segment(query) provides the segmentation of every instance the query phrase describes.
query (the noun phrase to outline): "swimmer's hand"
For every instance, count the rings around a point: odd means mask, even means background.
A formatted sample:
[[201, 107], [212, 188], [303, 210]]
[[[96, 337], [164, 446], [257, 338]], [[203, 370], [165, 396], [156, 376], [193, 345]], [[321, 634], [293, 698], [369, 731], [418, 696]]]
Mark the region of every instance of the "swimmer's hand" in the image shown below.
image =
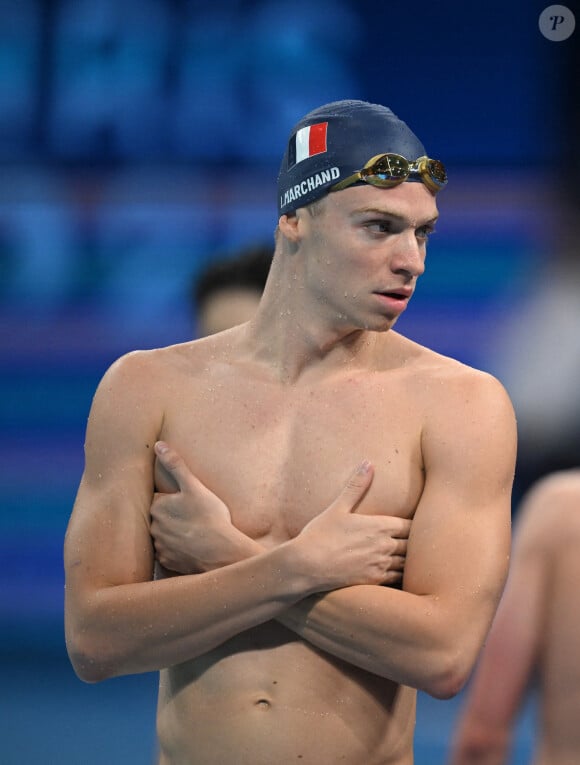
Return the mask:
[[151, 508], [151, 532], [157, 561], [167, 570], [184, 574], [197, 573], [214, 569], [247, 558], [261, 551], [260, 546], [233, 526], [229, 510], [223, 501], [194, 476], [178, 453], [162, 441], [155, 444], [155, 453], [160, 463], [173, 479], [178, 489], [176, 493], [156, 493]]
[[[323, 591], [354, 584], [376, 584], [397, 585], [401, 583], [411, 522], [407, 519], [394, 516], [358, 514], [354, 512], [370, 486], [373, 476], [373, 467], [364, 463], [353, 474], [334, 502], [324, 511], [307, 524], [296, 538], [287, 543], [296, 547], [297, 565], [319, 583], [315, 591]], [[172, 494], [156, 493], [151, 509], [151, 533], [158, 562], [166, 569], [183, 574], [203, 572], [228, 565], [263, 552], [263, 547], [232, 525], [230, 512], [225, 503], [194, 476], [178, 453], [166, 444], [157, 443], [155, 450], [159, 462], [173, 479], [178, 491]]]
[[359, 514], [354, 512], [370, 487], [374, 473], [372, 465], [365, 461], [358, 467], [334, 502], [324, 511], [309, 522], [292, 542], [300, 557], [300, 570], [313, 579], [317, 591], [326, 591], [357, 584], [398, 584], [402, 578], [411, 520], [393, 516]]

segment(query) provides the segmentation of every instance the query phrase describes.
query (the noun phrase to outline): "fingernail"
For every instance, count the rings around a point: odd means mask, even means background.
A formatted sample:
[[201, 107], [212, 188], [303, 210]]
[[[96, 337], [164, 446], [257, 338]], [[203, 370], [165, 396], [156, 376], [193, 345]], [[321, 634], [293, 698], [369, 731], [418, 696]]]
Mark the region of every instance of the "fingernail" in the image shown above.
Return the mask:
[[155, 444], [155, 450], [157, 454], [161, 455], [167, 452], [169, 448], [167, 444], [165, 442], [161, 441], [157, 441]]
[[357, 470], [358, 473], [363, 475], [368, 473], [371, 465], [370, 461], [366, 458], [359, 466]]

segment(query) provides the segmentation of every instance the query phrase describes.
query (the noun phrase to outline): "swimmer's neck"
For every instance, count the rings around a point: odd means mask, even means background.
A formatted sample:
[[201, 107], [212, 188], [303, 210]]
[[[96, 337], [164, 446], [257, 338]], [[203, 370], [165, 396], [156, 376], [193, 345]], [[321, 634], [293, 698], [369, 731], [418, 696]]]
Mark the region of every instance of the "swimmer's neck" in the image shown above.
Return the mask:
[[339, 284], [311, 285], [306, 264], [306, 256], [280, 250], [275, 253], [270, 272], [258, 307], [252, 319], [243, 328], [242, 338], [243, 353], [252, 361], [263, 366], [273, 378], [288, 384], [293, 384], [306, 377], [367, 369], [372, 365], [377, 343], [389, 346], [390, 327], [396, 322], [385, 319], [380, 332], [361, 328], [361, 317], [354, 314], [352, 309], [359, 306], [346, 299], [342, 300], [336, 295]]
[[340, 328], [310, 324], [291, 314], [278, 311], [278, 316], [272, 316], [271, 311], [263, 312], [259, 309], [257, 315], [244, 326], [242, 344], [251, 360], [264, 367], [273, 378], [286, 384], [292, 384], [312, 377], [367, 369], [371, 366], [379, 333], [353, 328], [344, 327]]

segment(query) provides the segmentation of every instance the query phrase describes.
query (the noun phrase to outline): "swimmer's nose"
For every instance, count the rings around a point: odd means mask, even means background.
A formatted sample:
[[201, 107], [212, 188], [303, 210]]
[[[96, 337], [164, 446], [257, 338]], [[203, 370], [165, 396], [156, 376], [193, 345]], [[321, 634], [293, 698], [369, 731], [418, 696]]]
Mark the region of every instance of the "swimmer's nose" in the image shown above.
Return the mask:
[[396, 273], [403, 274], [408, 277], [416, 278], [423, 274], [425, 269], [425, 254], [426, 256], [425, 244], [416, 237], [414, 231], [410, 230], [399, 234], [391, 259], [391, 270]]

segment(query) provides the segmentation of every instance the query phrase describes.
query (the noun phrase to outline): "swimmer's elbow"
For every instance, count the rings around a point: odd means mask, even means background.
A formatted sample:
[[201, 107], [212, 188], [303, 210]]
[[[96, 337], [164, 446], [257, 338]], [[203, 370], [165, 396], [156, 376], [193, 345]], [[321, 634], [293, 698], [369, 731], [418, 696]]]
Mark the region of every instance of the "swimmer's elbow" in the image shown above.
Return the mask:
[[116, 676], [120, 674], [114, 671], [110, 664], [101, 660], [93, 655], [78, 651], [72, 650], [69, 648], [68, 653], [73, 669], [78, 678], [84, 682], [91, 684], [98, 683]]
[[88, 639], [86, 635], [73, 635], [67, 630], [66, 645], [70, 662], [77, 677], [84, 682], [92, 684], [101, 682], [121, 674], [115, 667], [115, 663], [95, 641]]
[[68, 653], [74, 671], [78, 678], [84, 682], [90, 684], [96, 684], [117, 676], [121, 673], [114, 672], [111, 667], [90, 657], [72, 654]]
[[433, 670], [426, 679], [420, 690], [439, 700], [448, 700], [459, 694], [466, 684], [470, 676], [472, 668], [472, 662], [466, 660], [465, 657], [454, 651], [438, 657], [436, 661], [432, 664]]
[[448, 700], [458, 695], [464, 688], [471, 676], [479, 655], [484, 637], [481, 630], [461, 631], [457, 629], [443, 631], [437, 634], [429, 633], [429, 649], [423, 666], [427, 668], [424, 684], [419, 688], [429, 695], [439, 700]]
[[460, 673], [451, 671], [447, 673], [441, 673], [435, 678], [430, 679], [429, 683], [422, 689], [429, 695], [439, 700], [448, 700], [458, 695], [465, 685], [467, 681], [468, 677]]

